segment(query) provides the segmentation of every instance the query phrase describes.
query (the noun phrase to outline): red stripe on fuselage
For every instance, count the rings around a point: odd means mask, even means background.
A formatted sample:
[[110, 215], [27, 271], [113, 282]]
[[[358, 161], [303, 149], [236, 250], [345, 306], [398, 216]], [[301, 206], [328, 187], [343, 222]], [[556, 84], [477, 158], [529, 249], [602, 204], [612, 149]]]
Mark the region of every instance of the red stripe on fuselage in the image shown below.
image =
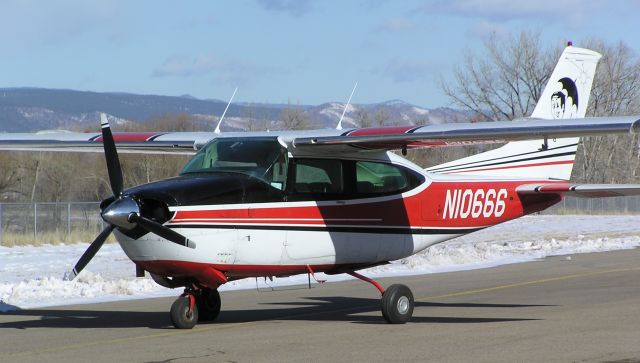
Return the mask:
[[[222, 272], [228, 277], [234, 278], [238, 278], [262, 276], [286, 276], [307, 273], [307, 265], [253, 265], [231, 264], [214, 264], [184, 261], [172, 261], [164, 260], [148, 261], [133, 261], [138, 265], [147, 271], [164, 276], [193, 276], [204, 269], [210, 267]], [[339, 265], [328, 264], [326, 265], [312, 265], [310, 266], [314, 272], [323, 272], [337, 269]]]
[[[114, 142], [142, 142], [147, 141], [153, 137], [161, 134], [154, 132], [124, 133], [117, 133], [113, 133]], [[102, 136], [100, 136], [96, 138], [95, 137], [94, 141], [99, 142], [103, 142]]]
[[391, 127], [378, 127], [358, 129], [352, 131], [347, 134], [349, 136], [361, 136], [384, 135], [390, 135], [403, 134], [417, 127], [415, 126], [393, 126]]
[[[284, 202], [278, 205], [270, 204], [264, 207], [259, 204], [238, 205], [237, 209], [217, 209], [214, 205], [208, 210], [178, 210], [169, 224], [175, 225], [184, 224], [211, 223], [214, 229], [216, 224], [259, 224], [264, 223], [286, 229], [286, 225], [305, 224], [324, 226], [371, 226], [427, 228], [476, 228], [489, 226], [522, 216], [526, 208], [515, 189], [522, 185], [542, 182], [539, 180], [527, 181], [480, 181], [434, 182], [422, 192], [404, 199], [400, 197], [384, 201], [375, 201], [353, 204], [349, 202], [341, 203], [319, 202], [321, 205], [308, 205], [296, 206], [296, 202]], [[464, 217], [445, 215], [445, 204], [449, 207], [453, 204], [447, 202], [447, 197], [457, 193], [456, 208], [468, 208], [471, 202], [482, 206], [497, 202], [498, 192], [503, 189], [507, 192], [500, 195], [500, 202], [504, 204], [504, 212], [496, 216], [489, 213], [474, 217], [468, 215]], [[530, 196], [525, 203], [537, 203], [542, 197]], [[463, 193], [473, 195], [477, 201], [470, 200], [468, 196], [461, 197]], [[553, 181], [545, 180], [544, 184], [553, 184]], [[488, 205], [487, 210], [496, 207]]]

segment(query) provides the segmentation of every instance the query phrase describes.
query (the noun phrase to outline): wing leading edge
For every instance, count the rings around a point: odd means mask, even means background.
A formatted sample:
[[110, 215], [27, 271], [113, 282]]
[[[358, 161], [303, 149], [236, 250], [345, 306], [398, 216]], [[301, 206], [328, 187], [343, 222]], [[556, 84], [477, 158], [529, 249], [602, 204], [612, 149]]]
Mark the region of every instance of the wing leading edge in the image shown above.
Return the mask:
[[[193, 152], [213, 138], [228, 137], [281, 136], [296, 149], [303, 149], [310, 152], [322, 150], [330, 150], [336, 152], [353, 152], [359, 150], [388, 150], [410, 148], [426, 148], [507, 142], [515, 140], [530, 140], [614, 134], [635, 133], [640, 131], [640, 116], [625, 116], [621, 117], [604, 117], [576, 119], [505, 121], [474, 123], [462, 123], [420, 126], [406, 126], [352, 129], [340, 134], [330, 130], [279, 131], [267, 132], [234, 132], [223, 134], [215, 134], [211, 132], [124, 133], [114, 133], [114, 139], [119, 148], [136, 151], [153, 150], [164, 152]], [[33, 134], [0, 134], [0, 150], [33, 150], [74, 151], [101, 148], [102, 140], [98, 133], [58, 132], [46, 132]]]
[[576, 119], [563, 119], [553, 120], [531, 119], [520, 121], [505, 121], [474, 123], [461, 123], [423, 126], [356, 129], [338, 136], [308, 137], [298, 137], [293, 140], [293, 144], [296, 148], [343, 147], [365, 149], [383, 149], [390, 150], [394, 149], [454, 146], [484, 143], [496, 143], [520, 140], [550, 139], [568, 137], [593, 136], [617, 133], [621, 134], [638, 132], [640, 127], [640, 116], [625, 116], [623, 117], [600, 117]]
[[[0, 133], [0, 150], [39, 151], [93, 151], [102, 152], [102, 136], [98, 133], [86, 133], [62, 131], [49, 131], [51, 132], [27, 133]], [[114, 139], [119, 148], [126, 152], [130, 152], [193, 153], [200, 140], [207, 140], [211, 138], [212, 133], [204, 132], [173, 132], [169, 133], [153, 132], [122, 132], [113, 134]]]

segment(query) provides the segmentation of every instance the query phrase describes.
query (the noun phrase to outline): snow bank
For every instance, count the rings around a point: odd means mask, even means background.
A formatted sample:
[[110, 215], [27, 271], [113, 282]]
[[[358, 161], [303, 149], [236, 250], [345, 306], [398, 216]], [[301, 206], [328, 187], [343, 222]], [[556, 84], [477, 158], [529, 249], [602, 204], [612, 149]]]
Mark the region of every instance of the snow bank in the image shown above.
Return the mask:
[[[629, 249], [640, 246], [640, 216], [544, 216], [527, 217], [490, 228], [437, 245], [413, 256], [386, 265], [364, 270], [366, 275], [378, 277], [432, 273], [482, 268], [543, 258], [547, 256]], [[89, 244], [58, 245], [7, 247], [0, 247], [0, 311], [47, 306], [177, 295], [181, 292], [157, 286], [150, 278], [135, 278], [135, 267], [127, 258], [117, 244], [108, 244], [104, 246], [85, 270], [73, 281], [62, 281], [63, 273], [73, 266]], [[224, 285], [221, 290], [275, 287], [307, 283], [307, 275], [276, 279], [272, 282], [268, 280], [244, 279]], [[319, 274], [319, 278], [335, 281], [351, 278], [345, 275], [327, 276]]]

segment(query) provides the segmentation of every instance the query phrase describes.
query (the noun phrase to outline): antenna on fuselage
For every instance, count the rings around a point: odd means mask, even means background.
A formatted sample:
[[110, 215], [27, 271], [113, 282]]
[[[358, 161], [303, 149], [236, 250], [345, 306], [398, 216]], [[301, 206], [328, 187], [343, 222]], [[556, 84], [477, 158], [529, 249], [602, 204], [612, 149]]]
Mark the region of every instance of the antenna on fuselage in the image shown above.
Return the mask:
[[346, 112], [347, 109], [351, 101], [353, 95], [357, 87], [358, 82], [356, 81], [353, 88], [348, 100], [347, 105], [346, 103], [342, 114], [336, 127], [337, 130], [341, 130], [343, 129], [342, 125], [342, 121]]
[[217, 134], [221, 133], [220, 127], [226, 113], [236, 93], [238, 89], [238, 87], [236, 87], [220, 119], [214, 131]]

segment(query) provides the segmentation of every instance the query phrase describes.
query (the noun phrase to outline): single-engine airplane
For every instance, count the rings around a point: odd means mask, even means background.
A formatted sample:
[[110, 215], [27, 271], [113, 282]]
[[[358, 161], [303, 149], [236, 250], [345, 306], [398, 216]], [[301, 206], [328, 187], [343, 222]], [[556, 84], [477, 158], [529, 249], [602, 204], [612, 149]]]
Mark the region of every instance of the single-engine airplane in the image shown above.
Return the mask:
[[[176, 328], [192, 328], [199, 321], [214, 321], [221, 309], [219, 286], [236, 279], [324, 272], [328, 274], [346, 273], [374, 285], [380, 291], [382, 316], [388, 323], [405, 323], [411, 319], [415, 302], [410, 288], [396, 283], [386, 288], [356, 271], [410, 256], [435, 244], [541, 210], [561, 201], [564, 196], [601, 197], [640, 194], [640, 185], [574, 185], [569, 180], [580, 136], [636, 132], [640, 117], [584, 118], [599, 53], [569, 45], [564, 51], [530, 118], [521, 121], [436, 125], [251, 133], [112, 133], [105, 114], [101, 115], [102, 133], [0, 134], [0, 149], [72, 150], [103, 145], [113, 196], [101, 202], [101, 216], [108, 223], [66, 277], [72, 279], [89, 263], [111, 232], [140, 272], [148, 271], [157, 283], [168, 288], [184, 287], [184, 291], [170, 307], [171, 320]], [[198, 150], [177, 177], [125, 189], [116, 147], [129, 150]], [[390, 151], [411, 149], [497, 142], [507, 143], [496, 149], [425, 169]]]

